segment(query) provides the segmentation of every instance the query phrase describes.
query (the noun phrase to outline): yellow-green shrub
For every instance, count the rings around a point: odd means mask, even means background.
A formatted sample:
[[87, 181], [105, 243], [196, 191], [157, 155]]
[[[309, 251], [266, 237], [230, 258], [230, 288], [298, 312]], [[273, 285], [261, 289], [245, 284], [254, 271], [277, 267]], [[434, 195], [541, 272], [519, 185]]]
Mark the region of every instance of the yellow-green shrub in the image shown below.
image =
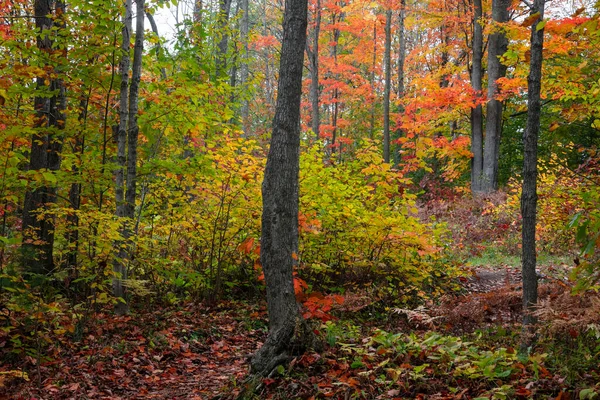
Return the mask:
[[392, 295], [401, 301], [411, 300], [415, 294], [423, 295], [426, 290], [437, 291], [436, 279], [448, 272], [440, 263], [442, 239], [446, 231], [443, 227], [423, 224], [416, 216], [415, 196], [405, 191], [409, 183], [400, 173], [391, 169], [389, 164], [383, 162], [378, 147], [366, 141], [356, 152], [355, 159], [340, 164], [330, 165], [319, 146], [314, 146], [301, 156], [300, 179], [300, 248], [301, 276], [314, 285], [322, 288], [345, 284], [354, 284], [376, 289], [382, 295]]

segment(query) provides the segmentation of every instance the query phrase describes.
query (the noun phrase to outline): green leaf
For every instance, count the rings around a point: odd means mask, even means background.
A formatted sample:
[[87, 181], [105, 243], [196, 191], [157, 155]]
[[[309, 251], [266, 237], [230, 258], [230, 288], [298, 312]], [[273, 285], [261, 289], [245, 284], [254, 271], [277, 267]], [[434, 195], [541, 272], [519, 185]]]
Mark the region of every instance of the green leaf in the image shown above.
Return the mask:
[[57, 181], [56, 177], [53, 173], [49, 172], [43, 172], [42, 174], [45, 180], [52, 183], [56, 183]]
[[284, 369], [283, 365], [278, 365], [276, 369], [278, 374], [280, 375], [284, 375], [285, 371], [285, 367]]
[[538, 31], [543, 30], [547, 22], [547, 20], [543, 20], [539, 22], [536, 26], [536, 31]]
[[580, 391], [579, 395], [579, 399], [581, 400], [588, 399], [594, 399], [598, 397], [598, 393], [596, 392], [594, 388], [587, 388], [589, 389], [584, 389]]

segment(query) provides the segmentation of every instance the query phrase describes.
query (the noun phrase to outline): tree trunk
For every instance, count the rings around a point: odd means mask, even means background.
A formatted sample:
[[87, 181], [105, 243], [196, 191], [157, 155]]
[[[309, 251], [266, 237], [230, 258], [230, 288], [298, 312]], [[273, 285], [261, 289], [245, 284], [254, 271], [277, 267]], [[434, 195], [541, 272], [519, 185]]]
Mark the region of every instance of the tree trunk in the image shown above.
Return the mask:
[[[229, 71], [229, 84], [231, 89], [230, 100], [232, 104], [236, 104], [236, 93], [234, 89], [237, 84], [238, 56], [239, 54], [238, 43], [239, 42], [234, 40], [232, 43], [232, 54], [231, 67]], [[234, 15], [239, 15], [240, 1], [236, 2], [236, 7]], [[235, 123], [235, 118], [232, 117], [230, 121], [231, 125]]]
[[228, 26], [231, 4], [231, 0], [219, 0], [218, 29], [220, 36], [221, 34], [217, 47], [217, 58], [216, 62], [217, 74], [217, 78], [225, 78], [227, 74], [227, 56], [229, 37]]
[[540, 124], [541, 108], [540, 96], [543, 54], [543, 40], [544, 30], [537, 28], [538, 23], [543, 20], [545, 0], [535, 0], [530, 14], [539, 13], [539, 19], [531, 26], [531, 47], [530, 70], [528, 77], [528, 108], [526, 128], [523, 136], [524, 150], [523, 182], [521, 202], [522, 226], [522, 267], [523, 289], [523, 324], [524, 336], [522, 344], [522, 350], [530, 347], [534, 340], [534, 326], [536, 319], [531, 313], [537, 302], [538, 286], [536, 271], [536, 241], [535, 237], [536, 227], [537, 187], [537, 148]]
[[[481, 182], [481, 191], [487, 193], [497, 190], [498, 185], [497, 176], [498, 172], [499, 150], [500, 139], [502, 127], [502, 114], [503, 106], [501, 102], [495, 98], [498, 92], [497, 80], [505, 76], [506, 70], [506, 66], [501, 63], [499, 58], [507, 51], [508, 41], [503, 31], [497, 31], [499, 27], [495, 27], [496, 31], [490, 35], [488, 45], [488, 97], [484, 148], [483, 167], [483, 172]], [[492, 5], [492, 17], [494, 22], [499, 23], [504, 23], [508, 21], [509, 15], [508, 9], [511, 3], [510, 0], [493, 0]]]
[[[64, 111], [66, 107], [66, 89], [63, 81], [60, 77], [60, 67], [56, 67], [54, 72], [58, 77], [49, 79], [49, 86], [46, 83], [48, 76], [41, 76], [36, 79], [36, 91], [39, 95], [33, 100], [36, 114], [35, 123], [36, 133], [32, 136], [29, 169], [39, 171], [46, 169], [51, 172], [58, 171], [60, 167], [60, 154], [62, 147], [62, 137], [57, 137], [56, 130], [64, 130], [65, 118]], [[26, 192], [23, 210], [23, 242], [22, 246], [23, 264], [27, 271], [36, 274], [50, 274], [54, 268], [53, 256], [54, 234], [54, 216], [49, 212], [40, 220], [37, 215], [39, 210], [48, 210], [56, 200], [56, 185], [47, 185]], [[61, 17], [65, 10], [65, 5], [62, 1], [44, 0], [35, 0], [34, 7], [36, 28], [39, 32], [37, 39], [37, 47], [43, 53], [51, 53], [55, 42], [50, 38], [55, 35], [49, 32], [55, 25], [59, 32], [65, 27]], [[46, 96], [48, 92], [58, 92], [50, 97]], [[55, 18], [51, 16], [55, 8]]]
[[[471, 151], [473, 155], [471, 162], [471, 192], [476, 193], [481, 192], [481, 182], [483, 170], [483, 114], [481, 104], [477, 104], [471, 111]], [[483, 72], [482, 68], [483, 50], [483, 30], [481, 25], [482, 11], [482, 0], [474, 0], [473, 38], [472, 43], [473, 59], [471, 73], [471, 81], [472, 87], [478, 99], [481, 95], [482, 87], [482, 76]]]
[[[79, 217], [78, 213], [81, 203], [81, 170], [75, 163], [72, 168], [72, 174], [76, 177], [76, 181], [72, 183], [69, 192], [69, 203], [73, 210], [67, 217], [69, 229], [67, 240], [69, 244], [69, 250], [66, 261], [68, 267], [74, 268], [74, 276], [77, 276], [77, 271], [79, 243]], [[85, 146], [85, 132], [87, 121], [88, 109], [91, 92], [91, 89], [83, 100], [80, 101], [80, 110], [79, 119], [81, 126], [81, 130], [75, 138], [73, 152], [79, 155], [79, 163], [82, 160]]]
[[[121, 77], [120, 92], [119, 115], [119, 124], [117, 132], [117, 167], [115, 170], [115, 185], [116, 215], [119, 220], [125, 217], [125, 179], [127, 140], [128, 107], [130, 56], [130, 38], [132, 27], [132, 0], [126, 0], [123, 20], [121, 54], [121, 59], [119, 67]], [[125, 302], [125, 287], [122, 280], [126, 278], [127, 249], [125, 241], [118, 241], [114, 247], [118, 250], [113, 265], [113, 295]], [[119, 314], [127, 313], [127, 303], [118, 302], [115, 311]]]
[[[331, 115], [332, 135], [330, 146], [332, 157], [335, 151], [338, 129], [337, 125], [339, 113], [339, 91], [336, 85], [333, 91], [332, 96], [333, 111]], [[334, 78], [337, 82], [339, 76], [337, 72], [338, 54], [338, 44], [340, 36], [340, 31], [336, 26], [333, 31], [331, 54], [334, 60], [334, 65], [336, 68], [336, 73], [334, 74]], [[340, 13], [339, 18], [335, 13], [333, 16], [332, 23], [336, 24], [342, 21], [343, 17], [343, 13]], [[344, 5], [341, 3], [340, 7]]]
[[373, 53], [370, 78], [370, 85], [373, 98], [371, 106], [370, 115], [370, 134], [369, 139], [373, 140], [375, 136], [375, 119], [376, 99], [375, 76], [375, 71], [377, 63], [377, 26], [378, 22], [374, 20], [373, 27]]
[[312, 129], [315, 135], [316, 140], [320, 140], [320, 114], [319, 101], [320, 97], [319, 84], [319, 42], [321, 18], [321, 4], [320, 0], [317, 0], [315, 11], [315, 26], [313, 31], [312, 50], [307, 44], [307, 55], [309, 59], [311, 78], [310, 92], [312, 121]]
[[254, 375], [267, 376], [279, 365], [287, 363], [294, 354], [301, 353], [305, 350], [306, 336], [305, 324], [296, 301], [292, 272], [297, 258], [298, 240], [298, 188], [300, 133], [300, 105], [302, 90], [303, 57], [306, 44], [307, 12], [307, 0], [286, 0], [283, 27], [283, 36], [280, 63], [277, 104], [273, 125], [273, 130], [262, 189], [263, 203], [261, 247], [261, 260], [265, 276], [269, 321], [269, 334], [264, 344], [253, 357], [251, 364], [251, 370]]
[[[404, 112], [404, 108], [401, 102], [405, 92], [404, 79], [404, 73], [406, 53], [405, 21], [406, 11], [406, 0], [401, 0], [399, 15], [398, 34], [398, 55], [397, 66], [398, 84], [397, 88], [398, 112], [399, 117]], [[398, 165], [400, 162], [400, 149], [396, 148], [393, 155], [393, 159], [394, 165]], [[399, 139], [403, 134], [398, 120], [397, 125], [397, 129], [395, 132], [395, 138]]]
[[384, 119], [383, 123], [384, 127], [383, 144], [383, 156], [386, 163], [390, 163], [390, 103], [391, 81], [391, 30], [392, 10], [388, 9], [386, 12], [385, 37], [384, 63], [385, 73], [384, 100], [384, 113], [383, 117]]
[[202, 23], [202, 19], [203, 5], [202, 0], [194, 0], [193, 15], [193, 22], [198, 25]]
[[120, 108], [120, 120], [117, 137], [118, 145], [118, 167], [115, 174], [116, 188], [116, 216], [123, 219], [121, 230], [122, 241], [115, 245], [119, 250], [113, 265], [114, 276], [113, 281], [113, 292], [114, 296], [121, 299], [115, 306], [115, 312], [120, 315], [128, 313], [129, 309], [126, 300], [126, 291], [123, 282], [127, 279], [128, 273], [127, 263], [131, 260], [129, 239], [132, 234], [136, 195], [136, 185], [137, 145], [139, 129], [137, 122], [139, 85], [141, 76], [144, 34], [144, 0], [136, 0], [136, 32], [132, 70], [131, 84], [128, 79], [129, 69], [129, 52], [130, 34], [132, 27], [132, 0], [127, 0], [124, 20], [122, 49], [123, 53], [120, 68], [121, 75]]
[[129, 90], [129, 98], [127, 148], [127, 174], [125, 203], [126, 207], [125, 212], [125, 217], [133, 219], [135, 215], [136, 189], [137, 175], [137, 148], [139, 129], [137, 121], [138, 115], [138, 109], [139, 87], [141, 78], [144, 36], [144, 0], [136, 0], [136, 25], [134, 51], [131, 82]]
[[[243, 12], [240, 25], [240, 33], [243, 46], [243, 50], [244, 54], [240, 72], [240, 86], [245, 89], [248, 81], [249, 71], [249, 0], [241, 0], [242, 13]], [[246, 97], [242, 102], [241, 114], [242, 120], [242, 128], [245, 137], [248, 137], [250, 133], [249, 106], [249, 101]]]

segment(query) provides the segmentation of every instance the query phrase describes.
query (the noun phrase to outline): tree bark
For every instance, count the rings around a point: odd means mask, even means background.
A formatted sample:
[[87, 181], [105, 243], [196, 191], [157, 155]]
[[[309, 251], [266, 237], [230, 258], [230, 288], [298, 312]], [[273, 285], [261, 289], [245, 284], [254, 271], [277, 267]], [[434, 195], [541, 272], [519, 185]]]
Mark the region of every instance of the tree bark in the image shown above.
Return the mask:
[[[399, 15], [398, 34], [398, 43], [399, 41], [398, 49], [397, 72], [398, 78], [397, 93], [398, 107], [397, 111], [399, 116], [404, 112], [404, 108], [401, 102], [405, 92], [404, 75], [406, 52], [405, 22], [406, 10], [406, 0], [401, 0]], [[393, 155], [394, 166], [400, 164], [400, 150], [397, 145]], [[395, 139], [399, 139], [403, 134], [399, 121], [397, 123], [397, 128], [395, 132]]]
[[385, 37], [384, 63], [385, 73], [384, 100], [384, 113], [383, 117], [384, 119], [383, 123], [384, 127], [383, 144], [383, 156], [386, 163], [390, 163], [390, 103], [391, 81], [391, 30], [392, 10], [388, 9], [386, 12]]
[[[69, 192], [69, 203], [73, 210], [67, 217], [69, 229], [67, 238], [69, 245], [69, 251], [66, 258], [67, 266], [73, 268], [74, 276], [77, 276], [78, 267], [79, 237], [79, 213], [81, 202], [81, 168], [75, 164], [72, 168], [72, 174], [76, 177], [76, 181], [72, 183]], [[85, 132], [87, 121], [89, 101], [91, 93], [91, 88], [85, 97], [80, 102], [80, 108], [79, 121], [81, 125], [81, 130], [75, 138], [75, 142], [73, 148], [73, 152], [79, 155], [79, 163], [82, 160], [85, 147]]]
[[298, 240], [298, 188], [300, 133], [300, 104], [302, 88], [303, 57], [306, 44], [307, 12], [307, 0], [286, 0], [285, 6], [276, 111], [273, 123], [273, 131], [262, 188], [263, 198], [261, 249], [261, 260], [266, 282], [269, 323], [269, 334], [264, 344], [255, 354], [251, 363], [251, 370], [254, 375], [267, 376], [280, 364], [286, 364], [292, 356], [305, 350], [305, 324], [296, 301], [293, 280], [293, 267], [297, 258]]
[[370, 130], [369, 137], [372, 141], [375, 136], [375, 121], [376, 99], [375, 76], [375, 71], [377, 63], [377, 26], [378, 22], [374, 20], [373, 27], [373, 53], [370, 78], [370, 85], [373, 98], [371, 106], [370, 115]]
[[[130, 45], [132, 26], [132, 9], [133, 5], [132, 0], [126, 0], [123, 20], [121, 53], [121, 59], [119, 67], [121, 77], [119, 111], [119, 124], [117, 132], [117, 167], [115, 170], [115, 191], [116, 209], [115, 214], [118, 219], [122, 219], [126, 216], [125, 197], [125, 172], [127, 164], [126, 154], [127, 148], [127, 135], [129, 92]], [[114, 309], [117, 314], [125, 314], [128, 310], [125, 301], [126, 297], [125, 288], [123, 281], [127, 276], [126, 271], [127, 253], [126, 242], [124, 240], [116, 242], [114, 247], [118, 250], [113, 263], [113, 295], [117, 298], [122, 299], [123, 302], [119, 301]]]
[[221, 35], [217, 46], [217, 58], [216, 62], [217, 74], [217, 78], [225, 78], [227, 74], [227, 55], [229, 39], [228, 26], [231, 4], [231, 0], [219, 0], [218, 26], [219, 34]]
[[[337, 126], [339, 114], [339, 91], [337, 85], [333, 90], [332, 97], [333, 111], [331, 114], [332, 136], [330, 145], [332, 160], [336, 150], [336, 142], [338, 131], [338, 126]], [[340, 78], [337, 72], [338, 58], [338, 44], [340, 36], [340, 30], [336, 26], [333, 31], [331, 54], [334, 60], [334, 65], [336, 68], [336, 73], [333, 75], [336, 81]], [[338, 15], [333, 13], [332, 23], [336, 24], [342, 21], [344, 17], [343, 12]], [[343, 2], [340, 2], [340, 6], [343, 7]]]
[[[497, 80], [505, 76], [506, 70], [506, 66], [501, 63], [499, 57], [505, 53], [508, 45], [508, 41], [504, 32], [497, 31], [490, 35], [488, 45], [488, 96], [485, 137], [484, 145], [483, 172], [481, 182], [481, 191], [487, 193], [497, 190], [498, 184], [497, 178], [498, 172], [499, 148], [502, 126], [502, 115], [503, 107], [502, 102], [495, 98], [498, 93]], [[493, 0], [492, 5], [492, 18], [495, 23], [504, 23], [508, 21], [509, 15], [508, 9], [511, 3], [510, 0]]]
[[[249, 4], [249, 0], [241, 0], [242, 16], [240, 26], [240, 33], [243, 46], [243, 50], [244, 54], [240, 72], [240, 84], [243, 89], [247, 85], [249, 74]], [[245, 137], [248, 137], [250, 133], [249, 106], [249, 101], [246, 97], [242, 102], [241, 115], [243, 132]]]
[[113, 265], [113, 271], [115, 275], [113, 279], [113, 293], [115, 297], [120, 298], [115, 307], [115, 312], [120, 315], [128, 313], [129, 309], [126, 299], [126, 288], [124, 284], [128, 276], [128, 269], [127, 265], [131, 259], [129, 238], [132, 236], [133, 222], [135, 211], [137, 172], [137, 145], [139, 129], [137, 122], [139, 85], [141, 77], [144, 34], [144, 0], [136, 0], [136, 30], [131, 82], [129, 82], [129, 53], [130, 33], [132, 29], [132, 0], [126, 0], [124, 21], [122, 50], [123, 54], [120, 66], [121, 78], [120, 101], [120, 121], [117, 135], [118, 147], [118, 167], [115, 174], [116, 188], [116, 216], [122, 220], [121, 234], [122, 240], [115, 245], [119, 250]]
[[312, 44], [312, 50], [307, 44], [307, 55], [309, 59], [311, 78], [310, 93], [311, 105], [312, 129], [315, 135], [316, 140], [320, 139], [320, 113], [319, 102], [320, 98], [319, 81], [319, 42], [321, 18], [321, 4], [320, 0], [316, 0], [315, 17], [315, 26], [313, 31]]
[[530, 69], [528, 77], [528, 108], [526, 128], [523, 135], [524, 151], [523, 180], [521, 203], [522, 225], [522, 267], [523, 289], [523, 330], [524, 336], [522, 344], [522, 351], [530, 347], [534, 340], [534, 326], [536, 319], [531, 313], [537, 302], [538, 292], [538, 285], [536, 271], [536, 241], [535, 237], [536, 229], [537, 197], [537, 148], [540, 125], [541, 107], [540, 97], [543, 54], [543, 42], [544, 28], [538, 30], [537, 26], [544, 16], [545, 0], [535, 0], [530, 14], [539, 13], [539, 19], [531, 26], [531, 48]]
[[[64, 129], [65, 119], [64, 111], [66, 107], [66, 89], [60, 73], [60, 67], [55, 67], [56, 78], [41, 76], [36, 78], [36, 91], [39, 95], [34, 99], [34, 106], [36, 114], [35, 123], [36, 132], [31, 140], [29, 170], [40, 171], [46, 169], [51, 172], [58, 171], [60, 167], [60, 154], [62, 147], [62, 137], [56, 132]], [[36, 274], [50, 274], [54, 269], [53, 255], [54, 237], [54, 217], [50, 212], [39, 220], [37, 215], [40, 210], [48, 211], [56, 200], [56, 185], [46, 185], [26, 192], [23, 210], [23, 242], [22, 246], [23, 264], [27, 271]], [[61, 18], [66, 8], [64, 2], [49, 0], [35, 0], [34, 9], [36, 28], [39, 32], [37, 39], [37, 47], [43, 53], [51, 53], [54, 47], [53, 34], [49, 33], [54, 26], [60, 31], [65, 29]], [[55, 96], [46, 96], [47, 92], [56, 92]], [[49, 78], [49, 85], [45, 83]]]
[[[473, 155], [471, 162], [471, 192], [476, 193], [481, 192], [481, 184], [483, 169], [483, 113], [481, 104], [477, 104], [471, 111], [471, 151]], [[483, 51], [483, 29], [481, 25], [482, 11], [482, 0], [474, 0], [473, 36], [472, 43], [473, 58], [471, 72], [471, 84], [477, 98], [481, 97], [482, 85], [482, 77], [483, 71], [482, 67]]]

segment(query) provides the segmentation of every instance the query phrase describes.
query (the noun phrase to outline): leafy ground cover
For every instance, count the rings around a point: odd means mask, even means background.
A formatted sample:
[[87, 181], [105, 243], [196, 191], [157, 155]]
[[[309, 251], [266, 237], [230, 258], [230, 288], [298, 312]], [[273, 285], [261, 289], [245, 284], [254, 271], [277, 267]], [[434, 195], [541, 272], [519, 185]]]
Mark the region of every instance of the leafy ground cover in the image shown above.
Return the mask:
[[[293, 360], [290, 368], [263, 380], [256, 398], [289, 399], [387, 399], [420, 398], [425, 399], [594, 398], [600, 390], [600, 370], [596, 361], [600, 355], [600, 296], [590, 293], [574, 297], [569, 294], [569, 284], [549, 280], [542, 285], [541, 332], [539, 345], [528, 355], [518, 354], [520, 306], [519, 283], [506, 280], [489, 285], [491, 277], [501, 276], [507, 271], [489, 270], [487, 275], [480, 272], [481, 277], [463, 280], [463, 294], [449, 296], [437, 305], [431, 304], [414, 309], [388, 308], [364, 295], [347, 294], [343, 304], [334, 304], [330, 313], [334, 319], [314, 325], [325, 343], [324, 351], [308, 353]], [[248, 302], [224, 302], [212, 308], [188, 302], [186, 306], [136, 310], [132, 317], [119, 317], [101, 313], [87, 323], [79, 338], [60, 331], [50, 332], [51, 347], [44, 358], [28, 356], [19, 359], [4, 351], [1, 358], [5, 361], [0, 374], [0, 396], [19, 399], [140, 398], [233, 399], [242, 391], [247, 370], [247, 359], [260, 345], [266, 334], [266, 313], [264, 305]], [[11, 338], [3, 334], [0, 347], [5, 348]]]
[[[426, 292], [428, 280], [417, 280], [400, 291], [389, 291], [375, 279], [344, 284], [345, 280], [311, 268], [300, 269], [295, 279], [297, 294], [324, 347], [293, 359], [289, 369], [281, 368], [260, 383], [254, 399], [527, 399], [591, 399], [600, 397], [600, 296], [593, 286], [574, 294], [578, 258], [565, 251], [554, 254], [540, 249], [539, 266], [540, 283], [539, 334], [537, 345], [526, 354], [519, 354], [521, 313], [521, 283], [516, 236], [519, 230], [512, 211], [494, 212], [505, 199], [478, 199], [450, 203], [434, 202], [418, 204], [420, 220], [451, 233], [439, 237], [450, 242], [434, 261], [436, 281], [428, 284], [441, 290]], [[115, 317], [108, 298], [99, 296], [86, 313], [64, 299], [47, 303], [41, 300], [45, 294], [30, 290], [26, 282], [14, 281], [10, 291], [13, 301], [0, 311], [0, 398], [29, 399], [235, 399], [244, 391], [249, 358], [267, 337], [266, 305], [251, 294], [244, 300], [208, 302], [190, 296], [188, 301], [145, 302], [141, 296], [129, 317]], [[313, 276], [336, 278], [337, 290], [320, 292]], [[254, 242], [248, 240], [241, 253], [254, 255]], [[400, 292], [414, 300], [410, 301], [397, 297]]]
[[[49, 339], [54, 343], [46, 360], [39, 361], [28, 355], [23, 363], [3, 366], [0, 373], [0, 397], [23, 399], [72, 399], [93, 398], [98, 399], [173, 398], [205, 399], [219, 395], [228, 383], [242, 379], [247, 371], [246, 358], [255, 351], [260, 341], [265, 335], [265, 312], [255, 305], [225, 302], [211, 309], [191, 302], [184, 307], [161, 308], [156, 311], [136, 310], [132, 316], [120, 317], [101, 313], [86, 324], [86, 331], [78, 341], [60, 332], [53, 332]], [[9, 338], [5, 336], [0, 338], [3, 348]], [[3, 353], [1, 359], [8, 360], [9, 354]], [[19, 371], [30, 371], [26, 375]]]

